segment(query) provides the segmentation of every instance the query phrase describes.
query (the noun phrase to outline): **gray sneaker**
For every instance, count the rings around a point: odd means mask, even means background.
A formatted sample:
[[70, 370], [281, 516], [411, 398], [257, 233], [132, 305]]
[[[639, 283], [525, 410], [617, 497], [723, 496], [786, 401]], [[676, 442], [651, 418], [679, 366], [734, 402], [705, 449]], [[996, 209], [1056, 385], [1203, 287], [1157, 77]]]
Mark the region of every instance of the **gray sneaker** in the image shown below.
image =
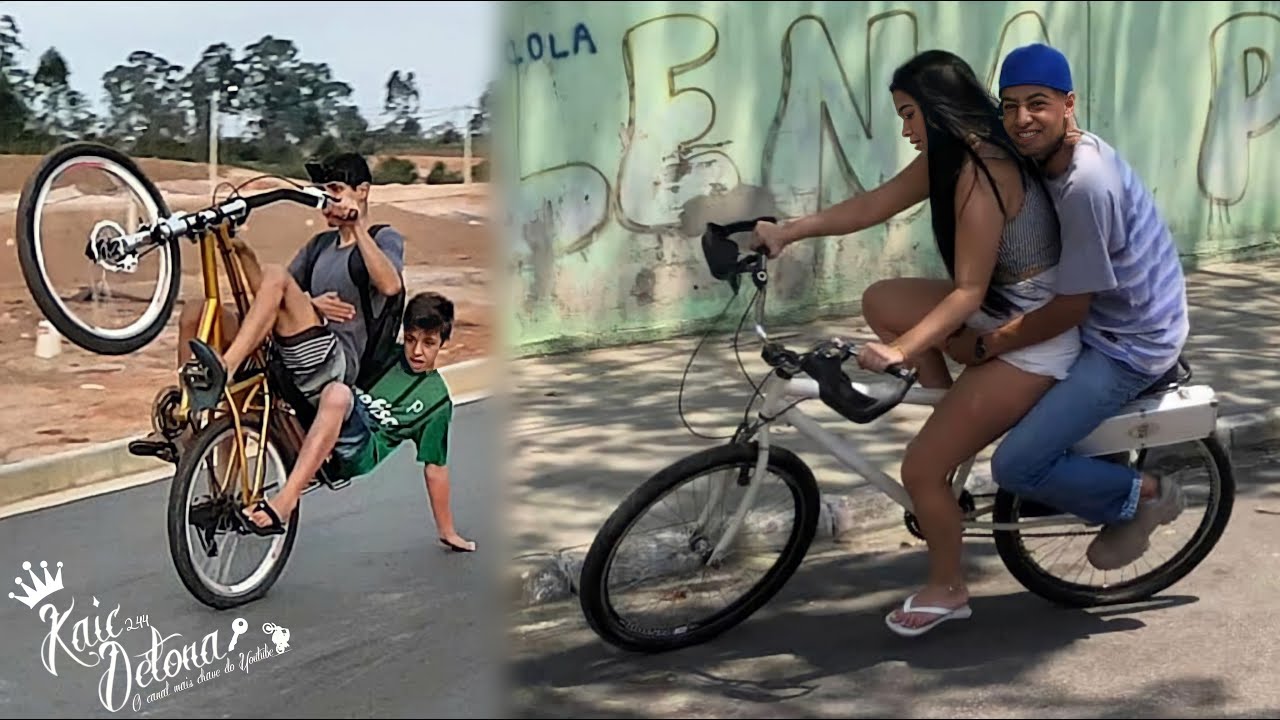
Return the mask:
[[1135, 516], [1131, 521], [1105, 526], [1087, 549], [1087, 558], [1094, 567], [1101, 570], [1114, 570], [1125, 566], [1141, 557], [1149, 548], [1150, 536], [1158, 526], [1173, 522], [1185, 508], [1185, 499], [1178, 484], [1169, 478], [1158, 478], [1158, 494], [1155, 499], [1140, 501]]

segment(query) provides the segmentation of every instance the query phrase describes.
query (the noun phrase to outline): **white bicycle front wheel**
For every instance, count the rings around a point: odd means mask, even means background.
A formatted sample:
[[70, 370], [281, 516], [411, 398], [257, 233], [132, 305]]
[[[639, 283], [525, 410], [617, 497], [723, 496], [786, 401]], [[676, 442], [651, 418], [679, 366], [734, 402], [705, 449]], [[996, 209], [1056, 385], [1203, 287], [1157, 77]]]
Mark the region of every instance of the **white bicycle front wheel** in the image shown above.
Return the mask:
[[19, 261], [26, 285], [40, 311], [63, 336], [79, 347], [103, 355], [124, 355], [141, 349], [157, 337], [170, 318], [181, 284], [181, 257], [176, 239], [130, 252], [117, 252], [112, 241], [137, 231], [142, 224], [152, 227], [171, 214], [161, 192], [129, 156], [111, 147], [86, 141], [62, 145], [44, 156], [24, 186], [18, 204], [16, 226]]
[[[603, 525], [584, 560], [580, 578], [580, 604], [590, 626], [604, 640], [622, 649], [644, 652], [668, 651], [703, 643], [746, 620], [779, 592], [801, 563], [815, 535], [820, 509], [819, 491], [813, 474], [799, 457], [780, 447], [771, 448], [762, 484], [722, 563], [709, 563], [754, 476], [759, 456], [758, 443], [723, 445], [689, 456], [662, 470], [633, 491]], [[732, 572], [747, 572], [748, 579], [734, 581]], [[692, 496], [682, 500], [676, 496], [692, 488]], [[641, 522], [652, 511], [653, 523]], [[763, 550], [756, 560], [748, 551]]]

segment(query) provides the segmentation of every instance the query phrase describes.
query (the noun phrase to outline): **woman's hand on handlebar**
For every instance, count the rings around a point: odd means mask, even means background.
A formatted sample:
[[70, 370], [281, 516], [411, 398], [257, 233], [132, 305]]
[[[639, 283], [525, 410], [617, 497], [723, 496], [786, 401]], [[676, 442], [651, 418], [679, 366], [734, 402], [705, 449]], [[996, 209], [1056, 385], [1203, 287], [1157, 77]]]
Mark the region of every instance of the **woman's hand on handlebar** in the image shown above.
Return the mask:
[[869, 342], [860, 347], [857, 358], [859, 366], [864, 369], [876, 372], [885, 372], [890, 366], [903, 366], [907, 360], [901, 350], [894, 346], [876, 342]]

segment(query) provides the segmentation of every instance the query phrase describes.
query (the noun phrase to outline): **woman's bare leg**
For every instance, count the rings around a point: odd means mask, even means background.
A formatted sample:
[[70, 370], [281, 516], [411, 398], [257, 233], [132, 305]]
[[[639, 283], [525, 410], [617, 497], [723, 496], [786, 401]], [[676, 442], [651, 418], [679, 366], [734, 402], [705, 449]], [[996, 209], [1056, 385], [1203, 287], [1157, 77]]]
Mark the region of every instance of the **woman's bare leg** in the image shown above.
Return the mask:
[[[949, 281], [924, 278], [896, 278], [876, 282], [867, 289], [862, 296], [862, 309], [865, 320], [883, 342], [891, 342], [917, 324], [952, 291], [953, 287]], [[920, 385], [927, 388], [944, 389], [951, 387], [952, 379], [941, 349], [930, 349], [921, 355], [915, 364]]]
[[[915, 515], [928, 544], [929, 560], [929, 581], [913, 602], [917, 606], [956, 608], [969, 601], [962, 563], [962, 514], [947, 481], [949, 475], [959, 464], [976, 455], [1002, 435], [1030, 410], [1055, 382], [1053, 378], [1031, 374], [998, 359], [964, 370], [907, 449], [900, 476], [911, 498]], [[906, 613], [900, 610], [893, 614], [894, 622], [913, 628], [938, 620], [939, 616], [926, 613]]]

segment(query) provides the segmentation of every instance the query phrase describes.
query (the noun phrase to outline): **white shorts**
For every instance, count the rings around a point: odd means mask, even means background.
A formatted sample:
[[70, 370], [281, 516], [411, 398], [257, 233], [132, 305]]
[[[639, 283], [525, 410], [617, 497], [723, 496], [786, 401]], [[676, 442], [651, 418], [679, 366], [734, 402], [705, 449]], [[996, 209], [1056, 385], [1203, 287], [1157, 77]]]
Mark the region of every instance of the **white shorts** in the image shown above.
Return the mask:
[[[998, 358], [1026, 372], [1059, 380], [1065, 379], [1082, 350], [1082, 343], [1078, 326], [1074, 327], [1060, 335], [1043, 342], [999, 355]], [[970, 327], [981, 332], [992, 331], [1000, 324], [980, 311], [969, 318], [966, 324]]]

